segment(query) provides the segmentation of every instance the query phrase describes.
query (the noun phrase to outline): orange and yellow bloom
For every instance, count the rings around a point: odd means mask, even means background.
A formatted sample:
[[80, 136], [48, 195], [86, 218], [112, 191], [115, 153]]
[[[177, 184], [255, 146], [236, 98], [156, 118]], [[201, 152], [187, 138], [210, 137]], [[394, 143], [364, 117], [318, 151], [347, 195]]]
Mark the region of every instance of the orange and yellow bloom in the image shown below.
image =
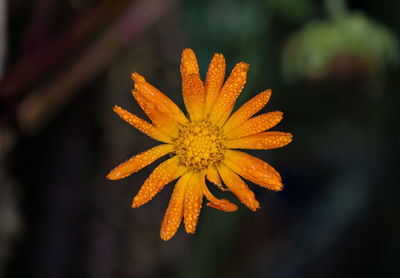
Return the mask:
[[222, 54], [215, 54], [211, 62], [204, 83], [200, 77], [196, 56], [191, 49], [185, 49], [182, 53], [180, 70], [182, 78], [182, 93], [188, 116], [184, 114], [175, 103], [148, 82], [139, 74], [133, 72], [132, 77], [135, 84], [132, 94], [151, 121], [151, 124], [116, 105], [113, 110], [127, 122], [150, 137], [164, 143], [130, 158], [109, 173], [107, 178], [113, 180], [124, 178], [138, 171], [163, 156], [172, 153], [172, 157], [161, 163], [147, 179], [133, 200], [132, 208], [136, 208], [148, 202], [166, 185], [172, 181], [178, 179], [162, 223], [160, 235], [163, 240], [168, 240], [177, 232], [183, 217], [186, 233], [195, 233], [204, 195], [208, 201], [208, 206], [229, 212], [237, 210], [237, 206], [225, 199], [217, 199], [209, 190], [205, 181], [205, 177], [223, 191], [230, 190], [245, 206], [254, 211], [260, 207], [253, 193], [244, 182], [241, 177], [261, 186], [276, 191], [281, 190], [283, 185], [279, 173], [271, 166], [265, 162], [244, 152], [234, 149], [271, 149], [285, 146], [292, 141], [292, 134], [275, 131], [266, 131], [279, 123], [282, 118], [282, 112], [272, 112], [253, 116], [267, 104], [271, 95], [271, 90], [267, 90], [255, 96], [231, 115], [236, 100], [245, 84], [249, 65], [242, 62], [236, 65], [225, 83], [225, 60]]

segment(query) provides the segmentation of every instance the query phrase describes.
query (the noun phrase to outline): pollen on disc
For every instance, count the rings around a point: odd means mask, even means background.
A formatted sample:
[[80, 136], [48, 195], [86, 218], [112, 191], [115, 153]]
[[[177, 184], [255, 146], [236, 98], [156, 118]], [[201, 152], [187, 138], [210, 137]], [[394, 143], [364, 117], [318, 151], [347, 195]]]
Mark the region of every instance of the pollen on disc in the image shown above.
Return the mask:
[[180, 127], [178, 138], [174, 141], [175, 147], [175, 154], [179, 157], [180, 163], [196, 171], [206, 169], [209, 165], [213, 165], [221, 160], [223, 155], [222, 141], [224, 140], [224, 136], [219, 128], [207, 121], [200, 121], [196, 122], [190, 122]]

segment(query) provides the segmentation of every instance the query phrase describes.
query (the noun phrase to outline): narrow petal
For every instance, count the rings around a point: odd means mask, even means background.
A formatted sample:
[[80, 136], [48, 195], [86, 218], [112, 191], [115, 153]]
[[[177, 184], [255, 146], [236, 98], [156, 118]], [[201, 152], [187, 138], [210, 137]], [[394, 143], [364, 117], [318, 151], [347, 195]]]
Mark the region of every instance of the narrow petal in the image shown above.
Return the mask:
[[160, 236], [162, 240], [166, 241], [173, 237], [178, 229], [182, 220], [184, 200], [186, 188], [189, 179], [191, 175], [188, 172], [179, 179], [174, 188], [170, 201], [161, 226]]
[[209, 66], [206, 77], [205, 82], [205, 93], [206, 97], [204, 111], [204, 117], [206, 118], [209, 114], [214, 103], [221, 89], [223, 82], [224, 82], [226, 65], [224, 57], [222, 54], [215, 54]]
[[171, 143], [171, 137], [167, 135], [151, 124], [147, 122], [126, 110], [116, 105], [115, 105], [113, 109], [113, 111], [119, 115], [120, 117], [131, 125], [145, 134], [150, 137], [156, 140], [167, 143]]
[[182, 79], [182, 93], [185, 105], [191, 120], [194, 121], [202, 119], [204, 108], [205, 97], [204, 90], [204, 86], [198, 74], [187, 74]]
[[212, 183], [216, 185], [219, 189], [223, 191], [227, 191], [228, 189], [224, 187], [223, 188], [222, 182], [218, 173], [217, 169], [213, 166], [210, 165], [207, 170], [207, 179]]
[[253, 98], [248, 101], [237, 110], [232, 115], [228, 120], [223, 127], [223, 131], [226, 133], [232, 129], [239, 126], [259, 111], [267, 104], [270, 98], [271, 94], [271, 90], [266, 90], [257, 95]]
[[199, 74], [199, 69], [197, 59], [195, 54], [192, 49], [187, 48], [182, 51], [180, 69], [182, 78], [187, 75], [192, 74]]
[[168, 144], [164, 144], [152, 148], [135, 156], [134, 156], [125, 162], [121, 164], [114, 169], [108, 174], [107, 178], [111, 180], [115, 180], [124, 178], [140, 170], [146, 166], [150, 164], [159, 158], [173, 151], [175, 146]]
[[255, 198], [254, 194], [248, 187], [240, 177], [222, 163], [217, 167], [223, 181], [230, 190], [237, 196], [239, 200], [251, 210], [256, 211], [260, 207], [258, 202]]
[[182, 124], [186, 123], [188, 120], [184, 114], [176, 104], [172, 100], [162, 93], [156, 88], [146, 81], [145, 78], [137, 73], [132, 73], [132, 78], [135, 83], [134, 88], [145, 98], [147, 102], [151, 103], [157, 107], [159, 111], [165, 114], [168, 114], [178, 122]]
[[238, 127], [233, 129], [225, 134], [228, 139], [239, 138], [244, 137], [262, 132], [263, 132], [273, 127], [279, 123], [282, 119], [283, 113], [279, 111], [274, 111], [276, 112], [271, 112], [254, 117], [246, 121]]
[[231, 73], [217, 97], [213, 106], [210, 114], [209, 119], [212, 123], [222, 126], [225, 122], [229, 116], [232, 110], [234, 105], [237, 98], [241, 92], [246, 82], [247, 72], [249, 68], [248, 64], [242, 62], [237, 64]]
[[180, 67], [182, 79], [182, 93], [184, 101], [186, 108], [191, 120], [201, 120], [204, 108], [205, 97], [204, 86], [199, 74], [198, 62], [195, 54], [192, 49], [185, 49], [182, 53], [181, 63]]
[[238, 207], [236, 205], [230, 202], [226, 199], [217, 199], [209, 190], [206, 185], [204, 178], [202, 178], [200, 182], [201, 182], [201, 187], [204, 195], [207, 199], [210, 202], [206, 205], [220, 210], [222, 211], [229, 212], [237, 211]]
[[201, 187], [201, 179], [205, 178], [199, 173], [194, 173], [188, 182], [185, 195], [184, 206], [184, 221], [186, 232], [193, 234], [195, 231], [199, 216], [202, 205], [203, 193]]
[[170, 113], [164, 113], [159, 110], [157, 106], [153, 103], [148, 101], [141, 93], [136, 90], [132, 90], [133, 95], [142, 109], [151, 120], [154, 125], [160, 130], [164, 133], [174, 138], [178, 137], [178, 130], [179, 130], [177, 121], [172, 117]]
[[134, 208], [138, 207], [146, 203], [152, 199], [159, 191], [163, 189], [165, 185], [169, 183], [175, 178], [175, 174], [179, 167], [179, 160], [176, 156], [165, 161], [158, 166], [150, 175], [142, 186], [138, 193], [134, 198], [132, 205], [133, 209]]
[[281, 132], [277, 132], [269, 132], [261, 133], [253, 135], [246, 137], [228, 140], [224, 144], [227, 148], [234, 149], [265, 149], [263, 150], [278, 148], [282, 147], [288, 144], [292, 141], [292, 134], [288, 133]]
[[[224, 164], [241, 176], [250, 181], [263, 187], [273, 190], [278, 191], [282, 190], [283, 185], [279, 173], [271, 166], [267, 163], [255, 157], [243, 152], [234, 150], [226, 150]], [[220, 172], [222, 179], [223, 179], [221, 172]]]

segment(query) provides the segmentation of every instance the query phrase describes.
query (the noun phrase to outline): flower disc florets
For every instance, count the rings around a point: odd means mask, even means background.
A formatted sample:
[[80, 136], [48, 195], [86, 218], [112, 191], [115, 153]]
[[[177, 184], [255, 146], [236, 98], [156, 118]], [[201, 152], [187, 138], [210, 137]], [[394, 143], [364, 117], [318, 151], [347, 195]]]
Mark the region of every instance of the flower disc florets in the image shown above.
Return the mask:
[[224, 137], [220, 129], [216, 126], [207, 121], [199, 121], [197, 122], [189, 122], [179, 128], [179, 134], [174, 143], [176, 148], [175, 153], [180, 158], [180, 163], [197, 171], [199, 171], [217, 163], [223, 158], [223, 148], [222, 144]]

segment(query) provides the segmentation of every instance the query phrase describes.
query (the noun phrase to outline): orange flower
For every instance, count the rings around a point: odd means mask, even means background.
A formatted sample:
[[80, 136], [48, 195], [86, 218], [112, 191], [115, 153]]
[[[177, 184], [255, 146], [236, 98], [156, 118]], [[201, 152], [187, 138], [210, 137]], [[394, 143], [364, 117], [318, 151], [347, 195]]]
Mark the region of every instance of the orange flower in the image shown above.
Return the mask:
[[204, 195], [208, 201], [208, 206], [228, 212], [237, 210], [237, 206], [225, 199], [217, 199], [209, 190], [205, 182], [205, 177], [223, 191], [230, 190], [245, 206], [254, 211], [260, 207], [253, 193], [239, 176], [263, 187], [278, 191], [282, 189], [282, 182], [279, 173], [267, 163], [244, 152], [232, 149], [271, 149], [285, 146], [292, 141], [292, 134], [274, 131], [265, 132], [280, 122], [282, 116], [282, 112], [271, 112], [252, 117], [265, 106], [271, 96], [271, 89], [262, 92], [246, 103], [231, 115], [235, 102], [245, 84], [249, 65], [242, 62], [236, 65], [225, 82], [225, 60], [222, 54], [215, 54], [210, 64], [204, 84], [201, 80], [196, 56], [191, 49], [185, 49], [182, 53], [180, 70], [182, 78], [182, 93], [188, 117], [165, 95], [146, 81], [141, 75], [133, 72], [132, 77], [135, 84], [132, 94], [152, 122], [151, 124], [116, 105], [113, 110], [124, 120], [147, 135], [164, 143], [137, 155], [122, 163], [108, 174], [107, 178], [113, 180], [124, 178], [150, 164], [164, 155], [172, 154], [172, 157], [161, 163], [147, 179], [133, 200], [132, 208], [136, 208], [148, 202], [166, 185], [172, 181], [178, 179], [162, 223], [160, 235], [163, 240], [169, 240], [176, 232], [183, 218], [187, 233], [195, 233]]

